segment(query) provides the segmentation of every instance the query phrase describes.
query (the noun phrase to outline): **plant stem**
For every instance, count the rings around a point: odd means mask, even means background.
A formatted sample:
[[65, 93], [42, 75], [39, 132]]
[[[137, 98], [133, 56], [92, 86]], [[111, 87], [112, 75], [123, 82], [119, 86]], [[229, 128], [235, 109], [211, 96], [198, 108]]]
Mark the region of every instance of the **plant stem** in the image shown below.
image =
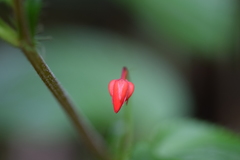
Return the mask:
[[26, 48], [22, 48], [22, 50], [25, 54], [25, 55], [32, 65], [38, 74], [49, 89], [55, 97], [62, 107], [67, 115], [69, 116], [72, 122], [75, 126], [77, 130], [82, 137], [82, 138], [90, 148], [93, 152], [94, 151], [97, 156], [102, 159], [108, 159], [106, 156], [106, 148], [104, 142], [99, 134], [95, 131], [93, 129], [82, 117], [77, 115], [75, 108], [73, 104], [70, 100], [66, 93], [61, 86], [50, 70], [47, 65], [44, 61], [35, 50], [28, 49]]
[[60, 104], [65, 112], [69, 117], [72, 122], [75, 126], [78, 132], [89, 147], [95, 154], [99, 158], [105, 160], [109, 160], [105, 143], [101, 136], [95, 131], [91, 125], [84, 120], [83, 116], [79, 116], [74, 108], [75, 108], [74, 104], [72, 103], [67, 94], [62, 87], [43, 59], [37, 52], [35, 48], [33, 40], [30, 37], [28, 27], [23, 10], [23, 5], [21, 0], [13, 0], [14, 4], [14, 12], [19, 35], [19, 38], [21, 43], [20, 47], [23, 52], [38, 74], [42, 80]]
[[123, 129], [123, 133], [120, 138], [119, 141], [119, 143], [117, 149], [117, 159], [115, 160], [129, 160], [129, 156], [132, 145], [133, 137], [133, 128], [132, 130], [133, 124], [131, 116], [131, 106], [129, 105], [125, 106], [124, 106], [123, 121], [123, 125], [124, 125]]
[[120, 143], [120, 149], [121, 153], [120, 160], [128, 160], [129, 158], [129, 154], [132, 146], [133, 136], [133, 124], [132, 119], [131, 106], [129, 103], [126, 107], [125, 105], [124, 116], [123, 114], [124, 118], [123, 117], [124, 125], [124, 133], [122, 139]]
[[33, 46], [33, 44], [31, 40], [29, 35], [28, 26], [25, 16], [23, 8], [23, 0], [13, 0], [13, 8], [16, 21], [17, 28], [19, 36], [20, 41], [25, 42], [31, 46]]

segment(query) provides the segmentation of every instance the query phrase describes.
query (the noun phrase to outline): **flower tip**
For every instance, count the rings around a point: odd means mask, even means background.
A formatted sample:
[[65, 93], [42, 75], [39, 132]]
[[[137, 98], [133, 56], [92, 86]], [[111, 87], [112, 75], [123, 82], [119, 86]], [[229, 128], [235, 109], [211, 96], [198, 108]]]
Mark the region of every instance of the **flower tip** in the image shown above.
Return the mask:
[[117, 113], [118, 113], [120, 109], [118, 109], [114, 108], [114, 112]]
[[114, 108], [114, 112], [117, 113], [119, 112], [122, 106], [122, 104], [120, 105], [121, 104], [117, 104], [115, 103], [113, 107]]
[[113, 111], [117, 114], [119, 111], [120, 110], [115, 110]]
[[127, 67], [125, 66], [124, 65], [123, 70], [127, 71]]

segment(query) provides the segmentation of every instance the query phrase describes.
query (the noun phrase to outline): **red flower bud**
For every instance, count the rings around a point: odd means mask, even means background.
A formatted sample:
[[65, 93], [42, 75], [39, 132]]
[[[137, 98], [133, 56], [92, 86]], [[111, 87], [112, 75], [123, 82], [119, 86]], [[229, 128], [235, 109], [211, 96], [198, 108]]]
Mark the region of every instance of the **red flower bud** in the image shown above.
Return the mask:
[[118, 113], [122, 106], [125, 101], [127, 103], [129, 98], [130, 98], [134, 91], [134, 84], [126, 79], [127, 77], [128, 72], [126, 67], [123, 67], [122, 74], [120, 79], [115, 79], [109, 82], [108, 89], [110, 94], [112, 98], [113, 108], [114, 106], [114, 112], [117, 113]]

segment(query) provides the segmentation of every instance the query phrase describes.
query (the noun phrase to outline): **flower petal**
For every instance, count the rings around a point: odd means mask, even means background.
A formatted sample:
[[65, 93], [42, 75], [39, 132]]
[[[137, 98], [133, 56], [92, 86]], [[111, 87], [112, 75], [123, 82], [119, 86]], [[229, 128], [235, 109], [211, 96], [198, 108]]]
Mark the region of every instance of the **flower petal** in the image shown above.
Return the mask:
[[128, 81], [128, 89], [127, 100], [131, 97], [134, 91], [135, 86], [134, 85], [133, 83]]
[[113, 87], [116, 81], [116, 79], [112, 80], [111, 80], [108, 85], [108, 89], [111, 96], [113, 96]]
[[120, 110], [123, 104], [126, 100], [127, 98], [128, 86], [128, 82], [126, 80], [121, 79], [117, 80], [114, 84], [113, 89], [113, 94], [112, 99], [114, 110], [116, 113]]

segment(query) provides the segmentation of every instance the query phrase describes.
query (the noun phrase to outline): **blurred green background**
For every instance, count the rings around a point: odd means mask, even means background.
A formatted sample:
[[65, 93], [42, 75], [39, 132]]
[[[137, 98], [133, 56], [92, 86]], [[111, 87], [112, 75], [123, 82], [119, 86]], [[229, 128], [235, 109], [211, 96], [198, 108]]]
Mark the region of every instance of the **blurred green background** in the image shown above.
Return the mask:
[[[129, 102], [133, 110], [135, 141], [130, 159], [177, 160], [240, 160], [240, 141], [237, 135], [240, 130], [240, 106], [240, 88], [239, 84], [240, 76], [240, 63], [239, 0], [144, 0], [140, 1], [134, 0], [117, 1], [111, 0], [44, 0], [37, 37], [41, 39], [50, 36], [51, 40], [39, 41], [38, 46], [39, 51], [51, 69], [77, 105], [79, 110], [88, 118], [109, 143], [110, 148], [114, 150], [116, 139], [122, 134], [122, 120], [124, 109], [129, 106], [124, 106], [118, 114], [114, 114], [107, 87], [110, 80], [119, 78], [123, 66], [127, 66], [130, 72], [131, 80], [135, 85], [135, 91]], [[54, 98], [40, 79], [30, 64], [19, 50], [1, 41], [0, 48], [0, 159], [17, 160], [61, 160], [90, 159], [94, 158], [77, 136], [75, 130]], [[0, 3], [0, 16], [5, 20], [10, 11], [4, 3]]]

